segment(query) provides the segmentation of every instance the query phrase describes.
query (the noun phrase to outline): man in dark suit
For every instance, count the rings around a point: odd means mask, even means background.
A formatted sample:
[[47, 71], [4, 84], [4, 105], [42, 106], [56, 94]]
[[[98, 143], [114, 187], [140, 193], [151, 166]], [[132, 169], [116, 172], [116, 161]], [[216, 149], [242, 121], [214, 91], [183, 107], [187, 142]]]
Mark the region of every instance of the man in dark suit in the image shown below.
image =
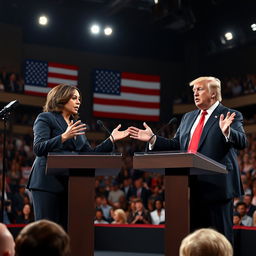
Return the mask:
[[240, 112], [227, 108], [221, 104], [221, 85], [220, 80], [214, 77], [199, 77], [189, 84], [193, 86], [194, 100], [195, 104], [198, 109], [188, 113], [183, 116], [179, 127], [173, 139], [167, 139], [153, 134], [151, 128], [144, 123], [145, 130], [134, 127], [130, 127], [129, 132], [132, 138], [144, 141], [149, 141], [149, 145], [150, 149], [159, 150], [174, 150], [189, 151], [194, 153], [198, 152], [212, 159], [225, 165], [228, 171], [228, 174], [194, 176], [190, 181], [191, 227], [191, 231], [198, 228], [207, 227], [213, 227], [226, 236], [231, 242], [233, 241], [232, 224], [232, 201], [233, 197], [240, 197], [243, 193], [238, 165], [236, 156], [237, 150], [243, 149], [247, 146], [247, 141], [243, 126], [243, 118]]

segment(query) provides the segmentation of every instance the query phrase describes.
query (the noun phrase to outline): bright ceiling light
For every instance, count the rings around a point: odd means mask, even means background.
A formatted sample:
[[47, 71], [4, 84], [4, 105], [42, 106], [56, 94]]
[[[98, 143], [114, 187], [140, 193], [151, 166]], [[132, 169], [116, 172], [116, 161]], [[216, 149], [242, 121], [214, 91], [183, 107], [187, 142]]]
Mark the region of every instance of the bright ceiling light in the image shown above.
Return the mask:
[[104, 32], [106, 36], [110, 36], [111, 35], [113, 31], [111, 27], [106, 27], [104, 30]]
[[255, 24], [251, 24], [251, 29], [254, 31], [256, 31], [256, 24], [254, 23]]
[[226, 34], [225, 32], [225, 39], [228, 41], [233, 39], [233, 34], [231, 32], [227, 32]]
[[48, 18], [45, 16], [43, 15], [39, 17], [38, 21], [40, 25], [45, 26], [48, 24]]
[[100, 30], [100, 26], [96, 24], [95, 24], [91, 26], [91, 33], [95, 34], [99, 34]]
[[154, 3], [157, 4], [158, 4], [159, 1], [158, 0], [154, 0]]

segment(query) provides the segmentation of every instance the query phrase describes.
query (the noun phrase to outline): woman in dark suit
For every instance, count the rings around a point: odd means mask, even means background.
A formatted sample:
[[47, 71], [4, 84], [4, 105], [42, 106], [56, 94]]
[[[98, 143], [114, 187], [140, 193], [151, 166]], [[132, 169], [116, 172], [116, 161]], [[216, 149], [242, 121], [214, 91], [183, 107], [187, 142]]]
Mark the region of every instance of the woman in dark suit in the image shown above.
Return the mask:
[[28, 187], [32, 193], [36, 220], [43, 219], [48, 219], [60, 224], [65, 228], [67, 224], [67, 204], [68, 176], [50, 176], [45, 174], [47, 158], [48, 152], [89, 152], [93, 151], [98, 152], [110, 152], [113, 146], [113, 142], [124, 138], [128, 135], [128, 131], [119, 131], [121, 125], [118, 125], [113, 131], [110, 137], [100, 144], [96, 148], [92, 149], [85, 135], [86, 125], [77, 120], [78, 116], [78, 112], [81, 102], [81, 96], [77, 87], [66, 85], [58, 85], [52, 89], [48, 94], [44, 108], [44, 112], [39, 114], [34, 123], [33, 129], [34, 135], [34, 151], [36, 158], [33, 164], [28, 184]]

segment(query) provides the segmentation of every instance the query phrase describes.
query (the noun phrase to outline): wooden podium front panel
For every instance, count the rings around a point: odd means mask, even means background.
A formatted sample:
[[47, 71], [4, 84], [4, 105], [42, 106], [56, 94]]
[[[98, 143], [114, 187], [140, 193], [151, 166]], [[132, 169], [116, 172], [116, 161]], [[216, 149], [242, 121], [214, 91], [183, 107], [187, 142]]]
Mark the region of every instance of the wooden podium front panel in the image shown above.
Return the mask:
[[68, 225], [68, 233], [70, 237], [71, 246], [71, 250], [72, 256], [82, 256], [85, 254], [89, 256], [94, 256], [94, 226], [93, 222], [95, 214], [94, 193], [95, 185], [95, 181], [94, 176], [90, 177], [82, 177], [70, 176], [69, 181], [69, 197], [68, 204], [69, 202]]

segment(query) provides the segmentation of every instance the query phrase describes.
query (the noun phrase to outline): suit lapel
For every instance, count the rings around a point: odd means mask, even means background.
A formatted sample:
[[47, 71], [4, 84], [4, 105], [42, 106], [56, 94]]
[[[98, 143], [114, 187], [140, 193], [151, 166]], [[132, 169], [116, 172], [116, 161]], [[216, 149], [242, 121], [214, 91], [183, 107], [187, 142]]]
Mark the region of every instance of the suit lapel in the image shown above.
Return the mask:
[[213, 112], [207, 121], [203, 129], [198, 147], [198, 150], [204, 141], [210, 129], [213, 125], [214, 123], [219, 122], [219, 119], [222, 106], [220, 103], [218, 106]]
[[56, 121], [58, 124], [60, 128], [61, 126], [61, 128], [64, 132], [67, 128], [67, 124], [62, 115], [58, 113], [55, 113]]

